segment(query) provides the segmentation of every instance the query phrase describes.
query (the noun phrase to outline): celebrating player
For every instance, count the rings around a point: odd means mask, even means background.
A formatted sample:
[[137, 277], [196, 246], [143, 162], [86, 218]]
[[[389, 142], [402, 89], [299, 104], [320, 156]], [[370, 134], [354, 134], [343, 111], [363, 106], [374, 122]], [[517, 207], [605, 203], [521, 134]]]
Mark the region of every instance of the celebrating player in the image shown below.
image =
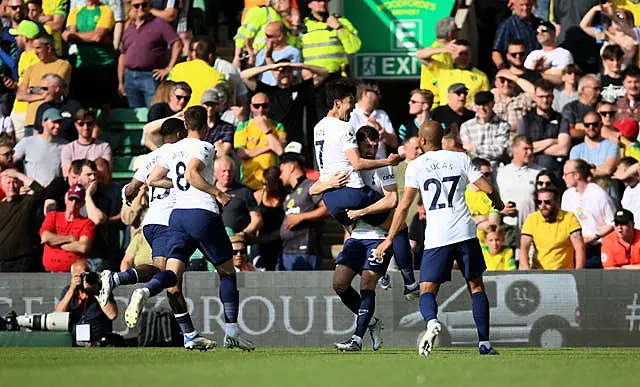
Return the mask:
[[498, 353], [491, 347], [489, 339], [489, 302], [484, 290], [482, 275], [486, 268], [481, 248], [476, 235], [476, 228], [466, 203], [464, 194], [467, 184], [472, 183], [488, 194], [496, 209], [501, 210], [504, 206], [499, 196], [485, 177], [472, 166], [471, 160], [465, 153], [442, 150], [443, 129], [438, 122], [430, 121], [423, 123], [419, 130], [419, 139], [421, 147], [425, 153], [410, 163], [407, 168], [404, 194], [396, 211], [387, 237], [376, 250], [376, 256], [381, 260], [384, 253], [391, 245], [394, 237], [406, 219], [408, 209], [420, 189], [427, 214], [427, 223], [425, 231], [425, 245], [420, 272], [420, 311], [427, 324], [427, 329], [420, 341], [418, 350], [420, 355], [428, 356], [433, 349], [434, 340], [443, 328], [437, 318], [437, 308], [436, 297], [440, 284], [450, 281], [454, 259], [466, 281], [471, 294], [473, 315], [479, 339], [479, 350], [481, 355], [494, 355]]

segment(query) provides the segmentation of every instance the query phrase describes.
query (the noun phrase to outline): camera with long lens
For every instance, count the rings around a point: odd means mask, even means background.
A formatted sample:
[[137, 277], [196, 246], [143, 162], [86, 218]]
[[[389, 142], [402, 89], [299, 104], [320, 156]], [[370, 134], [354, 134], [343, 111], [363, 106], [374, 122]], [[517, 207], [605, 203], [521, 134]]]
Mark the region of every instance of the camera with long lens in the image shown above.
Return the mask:
[[42, 314], [27, 314], [16, 317], [16, 322], [19, 327], [28, 329], [34, 331], [69, 331], [69, 323], [70, 321], [68, 312], [52, 312], [54, 313]]

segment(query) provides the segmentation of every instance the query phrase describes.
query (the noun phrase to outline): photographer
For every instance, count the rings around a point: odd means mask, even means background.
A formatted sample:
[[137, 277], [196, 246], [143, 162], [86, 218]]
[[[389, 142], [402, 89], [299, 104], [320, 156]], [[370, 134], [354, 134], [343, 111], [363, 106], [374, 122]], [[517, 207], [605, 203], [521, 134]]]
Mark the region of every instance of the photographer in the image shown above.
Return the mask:
[[117, 316], [118, 310], [112, 295], [106, 305], [101, 307], [98, 301], [100, 287], [98, 273], [88, 272], [89, 267], [86, 259], [80, 259], [71, 264], [71, 283], [62, 290], [60, 300], [55, 309], [56, 312], [70, 312], [69, 320], [70, 330], [74, 337], [75, 342], [81, 345], [87, 344], [92, 346], [112, 331], [112, 322]]

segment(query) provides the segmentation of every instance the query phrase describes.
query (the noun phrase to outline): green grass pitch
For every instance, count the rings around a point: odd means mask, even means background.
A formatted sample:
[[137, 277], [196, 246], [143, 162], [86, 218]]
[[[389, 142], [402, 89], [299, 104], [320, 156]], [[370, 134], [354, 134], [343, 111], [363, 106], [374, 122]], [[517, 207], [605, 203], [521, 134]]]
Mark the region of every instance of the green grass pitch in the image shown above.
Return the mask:
[[514, 386], [632, 386], [637, 384], [640, 361], [640, 349], [532, 349], [526, 348], [502, 349], [500, 356], [480, 357], [475, 348], [436, 348], [429, 358], [417, 356], [417, 350], [406, 348], [384, 348], [375, 354], [369, 349], [361, 353], [340, 353], [328, 348], [260, 348], [250, 353], [220, 349], [208, 352], [189, 352], [177, 348], [0, 348], [0, 384], [7, 387], [20, 386], [108, 387], [131, 386], [149, 387], [244, 386], [264, 387], [269, 386], [323, 387], [346, 386], [360, 387], [447, 386], [491, 387]]

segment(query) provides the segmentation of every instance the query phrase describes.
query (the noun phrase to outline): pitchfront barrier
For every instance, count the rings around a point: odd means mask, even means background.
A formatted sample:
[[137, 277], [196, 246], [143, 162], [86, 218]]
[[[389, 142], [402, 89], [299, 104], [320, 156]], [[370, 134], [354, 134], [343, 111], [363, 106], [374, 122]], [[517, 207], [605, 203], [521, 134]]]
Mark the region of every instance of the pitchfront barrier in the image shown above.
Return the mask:
[[[491, 340], [498, 346], [640, 346], [640, 272], [620, 271], [583, 270], [572, 272], [486, 273], [485, 284], [491, 307]], [[328, 346], [351, 335], [356, 321], [331, 290], [332, 272], [299, 273], [239, 273], [240, 301], [239, 326], [258, 346], [317, 347]], [[0, 315], [15, 310], [18, 314], [52, 312], [61, 289], [69, 282], [69, 274], [0, 274]], [[420, 314], [417, 301], [407, 302], [402, 295], [402, 283], [399, 275], [392, 275], [393, 288], [387, 291], [377, 289], [376, 315], [384, 320], [384, 341], [386, 346], [414, 346], [425, 325]], [[471, 311], [471, 303], [462, 277], [456, 271], [452, 282], [444, 285], [438, 297], [440, 320], [445, 328], [439, 337], [440, 345], [475, 345], [477, 339]], [[224, 334], [224, 319], [218, 293], [218, 278], [214, 273], [187, 273], [185, 283], [187, 301], [196, 327], [206, 336], [221, 340]], [[114, 329], [126, 337], [138, 334], [125, 327], [122, 317], [134, 286], [117, 288], [115, 294], [120, 312]], [[149, 301], [147, 308], [168, 307], [164, 294]]]

